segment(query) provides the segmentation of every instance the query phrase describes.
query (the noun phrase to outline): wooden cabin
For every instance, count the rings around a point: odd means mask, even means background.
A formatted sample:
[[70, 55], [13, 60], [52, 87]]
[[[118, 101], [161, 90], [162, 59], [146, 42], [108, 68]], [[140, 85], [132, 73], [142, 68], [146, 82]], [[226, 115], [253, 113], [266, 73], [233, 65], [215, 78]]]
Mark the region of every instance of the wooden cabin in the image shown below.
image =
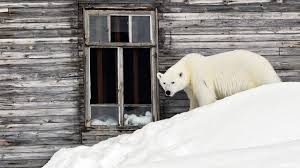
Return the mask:
[[25, 167], [42, 167], [59, 148], [83, 145], [91, 145], [108, 138], [139, 129], [143, 124], [132, 123], [128, 118], [141, 117], [153, 121], [164, 119], [188, 110], [188, 101], [186, 95], [182, 92], [171, 98], [165, 97], [156, 79], [156, 72], [163, 72], [187, 53], [198, 52], [206, 56], [236, 49], [247, 49], [262, 55], [271, 61], [276, 70], [284, 81], [300, 81], [300, 0], [294, 0], [12, 0], [0, 0], [0, 168]]

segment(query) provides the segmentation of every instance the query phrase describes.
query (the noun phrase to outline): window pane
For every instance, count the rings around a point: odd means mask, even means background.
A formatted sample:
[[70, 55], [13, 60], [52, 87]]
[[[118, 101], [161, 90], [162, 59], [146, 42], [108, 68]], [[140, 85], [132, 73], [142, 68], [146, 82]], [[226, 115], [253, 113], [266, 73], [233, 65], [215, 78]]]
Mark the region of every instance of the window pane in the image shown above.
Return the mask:
[[90, 53], [90, 68], [91, 94], [91, 98], [90, 103], [92, 104], [111, 103], [117, 103], [117, 49], [113, 48], [97, 49], [99, 48], [91, 48]]
[[138, 126], [145, 125], [151, 122], [152, 121], [151, 106], [152, 105], [150, 105], [143, 107], [130, 107], [125, 105], [124, 114], [124, 124], [127, 126]]
[[132, 19], [132, 42], [150, 42], [150, 16], [133, 16]]
[[151, 104], [151, 91], [150, 58], [150, 49], [148, 48], [125, 48], [123, 49], [124, 71], [124, 100], [125, 104]]
[[112, 107], [106, 107], [92, 106], [91, 109], [91, 115], [92, 119], [91, 121], [91, 125], [118, 125], [118, 106]]
[[111, 41], [114, 42], [129, 42], [128, 22], [128, 16], [111, 16]]
[[107, 20], [107, 16], [90, 16], [89, 19], [89, 24], [90, 22], [89, 28], [90, 33], [89, 38], [90, 38], [90, 42], [108, 42], [108, 31]]

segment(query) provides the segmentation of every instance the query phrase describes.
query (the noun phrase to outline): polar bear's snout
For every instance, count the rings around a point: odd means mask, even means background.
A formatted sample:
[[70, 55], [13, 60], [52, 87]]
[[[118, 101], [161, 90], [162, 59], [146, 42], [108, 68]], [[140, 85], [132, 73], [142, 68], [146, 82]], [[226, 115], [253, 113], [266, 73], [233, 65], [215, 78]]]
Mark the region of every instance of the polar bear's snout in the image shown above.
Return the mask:
[[170, 96], [171, 94], [172, 93], [168, 90], [166, 90], [165, 93], [166, 96]]

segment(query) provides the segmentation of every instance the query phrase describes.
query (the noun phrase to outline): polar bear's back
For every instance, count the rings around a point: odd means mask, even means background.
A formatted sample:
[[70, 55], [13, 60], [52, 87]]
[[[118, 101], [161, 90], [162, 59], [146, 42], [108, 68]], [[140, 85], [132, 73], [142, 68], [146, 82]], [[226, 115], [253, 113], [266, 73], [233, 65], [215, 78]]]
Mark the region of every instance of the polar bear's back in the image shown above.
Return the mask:
[[267, 59], [255, 53], [245, 50], [236, 50], [232, 51], [219, 54], [214, 55], [210, 57], [207, 58], [212, 60], [211, 61], [213, 65], [214, 63], [216, 69], [220, 69], [218, 71], [228, 72], [229, 73], [236, 74], [239, 72], [243, 73], [244, 72], [251, 73], [247, 75], [249, 75], [253, 77], [252, 79], [256, 79], [258, 83], [271, 83], [280, 81], [280, 79], [276, 73], [272, 66]]
[[233, 94], [238, 92], [252, 88], [265, 84], [280, 82], [280, 79], [271, 65], [265, 58], [255, 53], [249, 51], [243, 50], [236, 50], [234, 51], [227, 52], [208, 57], [208, 58], [213, 65], [215, 72], [214, 71], [215, 77], [214, 84], [215, 86], [217, 97], [222, 98]]
[[[238, 92], [252, 88], [265, 84], [271, 83], [280, 82], [280, 78], [278, 76], [270, 63], [263, 57], [255, 53], [249, 51], [243, 50], [235, 50], [233, 51], [227, 52], [206, 57], [205, 58], [202, 65], [206, 67], [205, 69], [209, 69], [209, 72], [205, 72], [205, 74], [201, 74], [202, 76], [206, 76], [205, 79], [212, 86], [217, 98], [223, 98], [229, 96]], [[200, 78], [195, 76], [194, 76], [194, 78]]]

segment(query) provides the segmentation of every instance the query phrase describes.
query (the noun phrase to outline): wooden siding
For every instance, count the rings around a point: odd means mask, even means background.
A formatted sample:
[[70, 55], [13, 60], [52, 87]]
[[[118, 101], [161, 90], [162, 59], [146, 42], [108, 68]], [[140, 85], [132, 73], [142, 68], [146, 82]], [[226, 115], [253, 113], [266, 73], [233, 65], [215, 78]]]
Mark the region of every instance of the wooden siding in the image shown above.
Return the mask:
[[67, 147], [82, 143], [80, 131], [83, 120], [82, 114], [83, 108], [83, 70], [82, 55], [78, 53], [79, 35], [82, 31], [78, 29], [78, 5], [76, 0], [24, 0], [0, 0], [0, 168], [21, 167], [40, 167], [47, 162], [54, 152], [63, 147]]
[[[86, 7], [128, 8], [135, 7], [150, 9], [159, 8], [159, 70], [163, 72], [186, 54], [192, 52], [198, 52], [204, 55], [210, 55], [236, 49], [247, 49], [258, 53], [270, 60], [284, 81], [300, 81], [300, 21], [300, 2], [296, 0], [285, 0], [280, 4], [275, 0], [259, 3], [243, 3], [239, 0], [226, 1], [212, 0], [109, 0], [6, 0], [0, 0], [0, 125], [0, 168], [19, 167], [40, 167], [47, 162], [54, 152], [61, 148], [82, 144], [90, 145], [102, 140], [125, 133], [129, 133], [134, 130], [101, 130], [84, 128], [84, 87], [83, 28], [82, 9]], [[170, 98], [165, 97], [161, 90], [160, 95], [160, 106], [161, 118], [168, 118], [181, 112], [187, 111], [189, 103], [185, 94], [181, 92]], [[79, 1], [79, 10], [77, 2]]]

